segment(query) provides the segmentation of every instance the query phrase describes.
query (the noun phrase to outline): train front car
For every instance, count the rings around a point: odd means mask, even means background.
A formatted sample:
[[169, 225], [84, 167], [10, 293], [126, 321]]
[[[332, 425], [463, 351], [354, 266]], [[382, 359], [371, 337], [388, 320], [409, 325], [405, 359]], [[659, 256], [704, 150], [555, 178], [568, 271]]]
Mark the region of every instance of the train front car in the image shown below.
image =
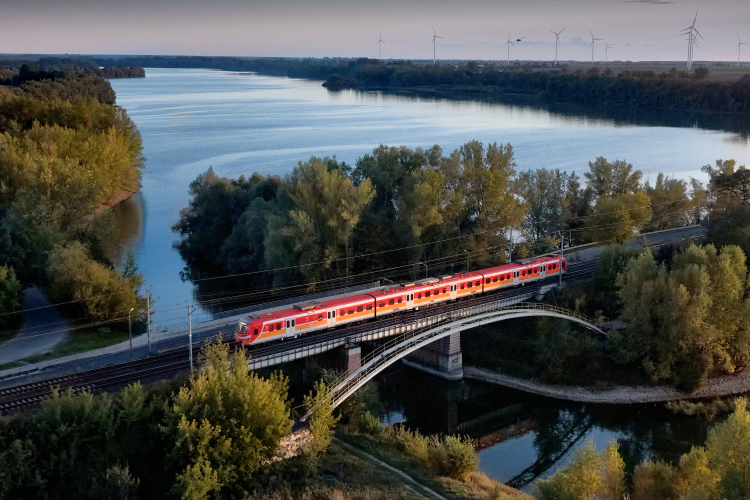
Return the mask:
[[254, 319], [251, 317], [245, 317], [239, 320], [238, 326], [235, 335], [236, 341], [240, 342], [244, 345], [248, 345], [254, 341], [257, 337], [260, 326], [258, 323], [254, 323]]

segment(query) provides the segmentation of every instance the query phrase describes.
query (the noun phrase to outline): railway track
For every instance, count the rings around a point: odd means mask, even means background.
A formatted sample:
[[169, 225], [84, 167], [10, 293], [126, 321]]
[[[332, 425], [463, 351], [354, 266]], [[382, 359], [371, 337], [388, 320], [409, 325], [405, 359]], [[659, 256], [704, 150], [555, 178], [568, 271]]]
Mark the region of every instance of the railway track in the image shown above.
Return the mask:
[[[118, 389], [136, 381], [151, 381], [187, 372], [190, 367], [187, 346], [171, 350], [155, 356], [30, 383], [0, 390], [0, 416], [25, 410], [39, 405], [42, 400], [49, 397], [53, 387], [63, 390], [72, 390], [76, 392], [89, 391], [93, 393], [99, 393]], [[359, 325], [354, 325], [291, 340], [281, 341], [275, 344], [259, 346], [247, 351], [251, 357], [263, 357], [333, 339], [343, 338], [376, 328], [401, 324], [417, 318], [480, 304], [486, 301], [497, 300], [498, 296], [508, 298], [529, 293], [529, 287], [520, 287], [484, 295], [461, 301], [443, 304], [404, 315], [393, 316]], [[593, 260], [576, 263], [569, 263], [565, 279], [580, 278], [590, 275], [596, 268], [597, 262]], [[532, 289], [556, 283], [558, 278], [553, 277], [534, 283]], [[209, 340], [234, 343], [234, 335], [222, 334]], [[203, 346], [198, 345], [194, 347], [194, 358]]]

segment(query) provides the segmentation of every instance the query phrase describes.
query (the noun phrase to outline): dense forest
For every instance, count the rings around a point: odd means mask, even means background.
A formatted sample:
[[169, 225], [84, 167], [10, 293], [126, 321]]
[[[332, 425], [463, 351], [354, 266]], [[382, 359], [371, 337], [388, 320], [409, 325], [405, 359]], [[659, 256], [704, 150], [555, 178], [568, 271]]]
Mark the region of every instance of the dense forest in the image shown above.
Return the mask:
[[517, 66], [498, 68], [490, 64], [480, 66], [475, 61], [460, 65], [448, 64], [424, 64], [407, 61], [385, 61], [363, 58], [355, 60], [327, 59], [268, 59], [254, 58], [139, 56], [119, 59], [97, 58], [98, 64], [174, 68], [204, 68], [255, 72], [259, 74], [325, 80], [324, 85], [332, 90], [347, 88], [391, 90], [435, 90], [452, 95], [476, 94], [491, 95], [523, 95], [535, 97], [546, 103], [595, 104], [621, 108], [656, 109], [750, 114], [750, 77], [746, 76], [736, 82], [712, 82], [704, 81], [709, 69], [701, 66], [689, 74], [675, 69], [658, 74], [650, 71], [624, 71], [615, 75], [610, 69], [594, 66], [585, 72], [581, 70], [570, 72], [564, 65], [561, 69], [536, 71], [526, 66]]
[[[115, 94], [108, 82], [100, 76], [78, 69], [44, 69], [22, 65], [16, 86], [0, 86], [0, 232], [0, 305], [6, 313], [18, 306], [18, 293], [21, 284], [39, 284], [47, 287], [55, 301], [87, 299], [72, 308], [82, 315], [93, 319], [110, 319], [120, 316], [131, 307], [141, 307], [136, 289], [141, 281], [133, 262], [122, 276], [105, 261], [99, 243], [111, 228], [111, 212], [100, 207], [123, 190], [137, 191], [144, 165], [140, 135], [124, 109], [115, 105]], [[108, 295], [109, 299], [101, 300], [99, 295]]]
[[[545, 298], [550, 303], [594, 317], [620, 320], [621, 327], [609, 333], [605, 349], [589, 335], [564, 322], [540, 319], [494, 329], [467, 338], [463, 345], [464, 362], [518, 376], [539, 379], [549, 383], [570, 385], [647, 384], [670, 384], [688, 393], [707, 383], [713, 375], [744, 372], [750, 361], [750, 287], [747, 257], [750, 252], [750, 172], [731, 161], [721, 161], [703, 168], [711, 180], [703, 191], [693, 188], [693, 202], [699, 203], [707, 233], [701, 240], [673, 243], [654, 250], [613, 245], [601, 253], [596, 274], [592, 279], [573, 282]], [[651, 209], [665, 210], [651, 198]], [[524, 328], [523, 340], [518, 339], [517, 330]]]
[[20, 86], [27, 82], [32, 81], [72, 79], [79, 78], [83, 76], [97, 76], [105, 79], [126, 78], [138, 78], [145, 77], [145, 70], [141, 67], [107, 66], [101, 69], [91, 56], [85, 57], [54, 58], [50, 57], [41, 58], [34, 62], [21, 60], [0, 60], [0, 85], [7, 85]]
[[246, 290], [237, 301], [252, 298], [246, 279], [212, 281], [201, 278], [218, 275], [252, 273], [252, 288], [259, 291], [273, 286], [299, 295], [303, 288], [286, 288], [299, 283], [316, 290], [383, 279], [412, 279], [427, 272], [434, 275], [501, 264], [511, 259], [548, 252], [559, 245], [561, 231], [567, 246], [594, 241], [628, 242], [643, 229], [658, 229], [691, 224], [700, 219], [706, 190], [697, 180], [691, 183], [659, 175], [655, 183], [642, 183], [642, 173], [623, 160], [595, 159], [584, 176], [586, 184], [574, 173], [543, 169], [516, 172], [512, 146], [472, 141], [446, 155], [438, 145], [424, 150], [381, 146], [356, 161], [354, 167], [330, 158], [315, 158], [299, 163], [287, 178], [254, 175], [233, 180], [218, 177], [211, 169], [190, 183], [191, 200], [174, 229], [184, 237], [177, 247], [188, 265], [187, 275], [199, 284], [199, 296], [210, 304], [230, 306], [233, 290]]

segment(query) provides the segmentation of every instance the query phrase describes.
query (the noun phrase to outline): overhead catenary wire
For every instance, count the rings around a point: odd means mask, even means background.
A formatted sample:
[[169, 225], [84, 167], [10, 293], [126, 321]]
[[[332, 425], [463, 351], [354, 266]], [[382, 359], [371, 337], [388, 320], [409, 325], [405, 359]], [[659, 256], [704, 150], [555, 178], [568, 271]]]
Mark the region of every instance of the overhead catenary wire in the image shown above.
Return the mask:
[[[190, 279], [194, 283], [206, 281], [253, 275], [299, 268], [300, 267], [312, 266], [368, 257], [405, 250], [440, 243], [473, 237], [491, 232], [495, 232], [504, 228], [497, 228], [493, 229], [488, 229], [467, 234], [392, 249], [345, 257], [334, 259], [327, 261], [321, 261], [269, 269], [201, 278]], [[658, 204], [651, 204], [608, 212], [587, 215], [562, 218], [542, 221], [533, 221], [528, 223], [536, 225], [547, 224], [558, 222], [577, 220], [639, 210], [677, 203], [692, 199], [686, 196], [679, 199]]]
[[[311, 266], [367, 257], [401, 251], [445, 242], [474, 237], [491, 232], [496, 232], [503, 228], [495, 228], [438, 240], [411, 245], [403, 247], [364, 254], [323, 261], [269, 269], [211, 277], [190, 279], [192, 283], [214, 280], [268, 273]], [[546, 221], [534, 221], [530, 224], [548, 224], [573, 220], [578, 220], [638, 210], [677, 203], [692, 199], [686, 196], [682, 198], [658, 204], [650, 204], [631, 208], [596, 214], [555, 219]], [[53, 307], [73, 304], [99, 298], [107, 297], [131, 292], [127, 290], [120, 292], [115, 292], [62, 302], [4, 313], [0, 313], [0, 317]], [[592, 228], [592, 226], [587, 226], [583, 228], [564, 229], [569, 232]], [[559, 231], [549, 232], [538, 236], [555, 234]]]

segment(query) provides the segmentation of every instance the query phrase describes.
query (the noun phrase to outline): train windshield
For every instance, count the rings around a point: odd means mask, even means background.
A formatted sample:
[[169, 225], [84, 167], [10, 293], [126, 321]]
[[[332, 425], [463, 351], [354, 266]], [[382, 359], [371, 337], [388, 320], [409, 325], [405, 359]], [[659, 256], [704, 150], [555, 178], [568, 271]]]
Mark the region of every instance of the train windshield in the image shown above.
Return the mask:
[[247, 323], [240, 321], [239, 323], [238, 332], [242, 334], [247, 333]]

